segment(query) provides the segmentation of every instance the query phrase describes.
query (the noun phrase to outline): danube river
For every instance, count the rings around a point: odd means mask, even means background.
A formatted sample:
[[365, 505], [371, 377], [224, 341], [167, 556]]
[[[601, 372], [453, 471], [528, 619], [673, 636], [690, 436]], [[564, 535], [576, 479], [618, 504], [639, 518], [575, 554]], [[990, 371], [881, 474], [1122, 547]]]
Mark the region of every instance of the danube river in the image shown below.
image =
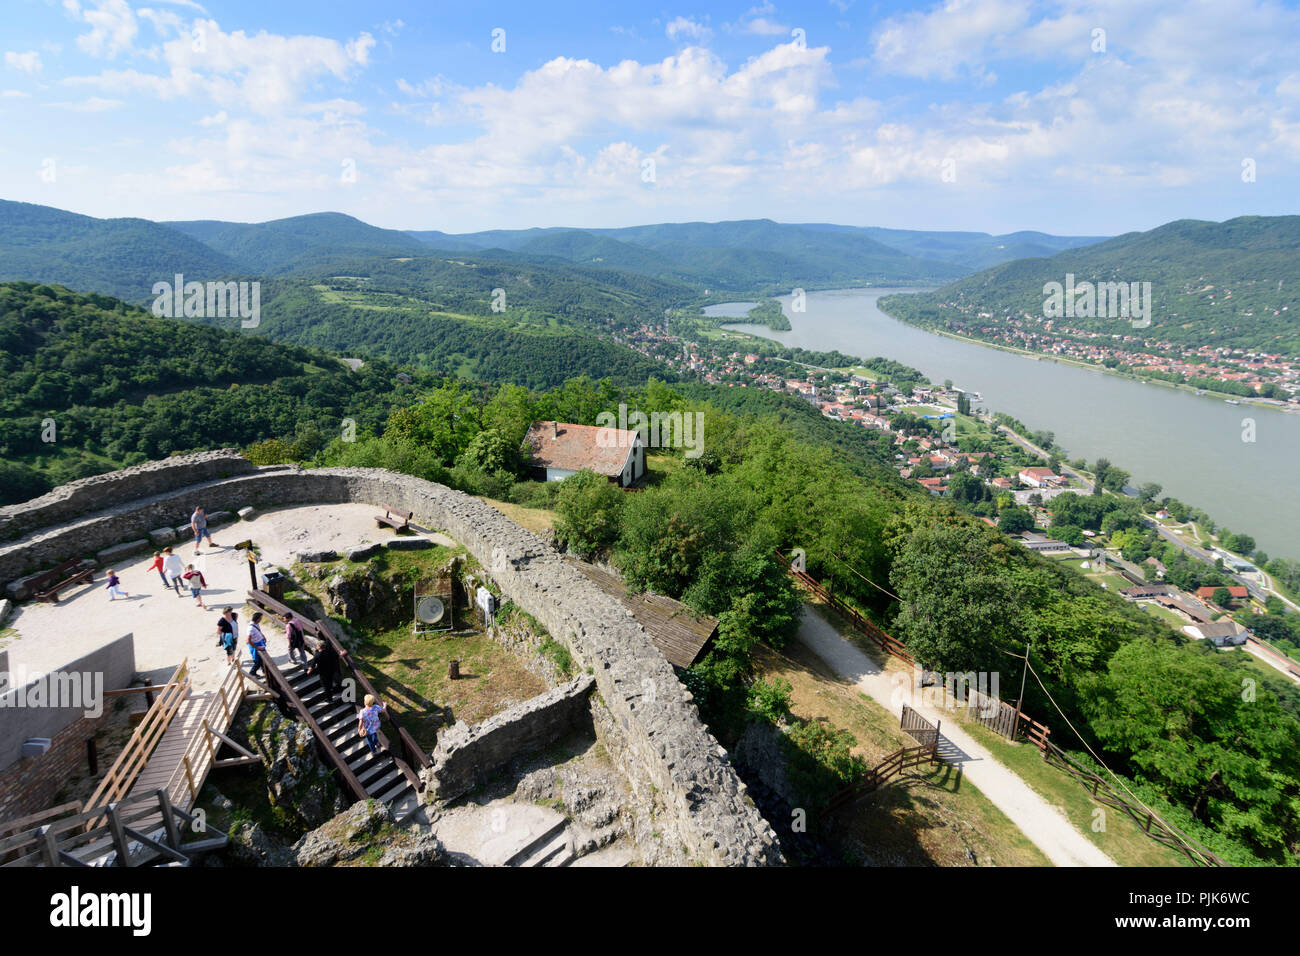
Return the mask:
[[[935, 334], [890, 318], [876, 307], [879, 296], [909, 290], [880, 288], [807, 293], [805, 312], [791, 313], [789, 295], [780, 299], [793, 328], [779, 333], [761, 325], [739, 324], [730, 327], [810, 350], [837, 350], [866, 359], [880, 355], [919, 369], [936, 384], [950, 378], [956, 387], [983, 395], [973, 405], [1010, 414], [1034, 430], [1050, 430], [1071, 458], [1106, 459], [1133, 474], [1132, 483], [1159, 482], [1165, 493], [1206, 511], [1222, 526], [1251, 535], [1267, 554], [1300, 558], [1300, 415], [1253, 405], [1228, 405], [1225, 401], [1043, 359], [1037, 359]], [[709, 315], [744, 315], [749, 304], [731, 303], [706, 308]]]

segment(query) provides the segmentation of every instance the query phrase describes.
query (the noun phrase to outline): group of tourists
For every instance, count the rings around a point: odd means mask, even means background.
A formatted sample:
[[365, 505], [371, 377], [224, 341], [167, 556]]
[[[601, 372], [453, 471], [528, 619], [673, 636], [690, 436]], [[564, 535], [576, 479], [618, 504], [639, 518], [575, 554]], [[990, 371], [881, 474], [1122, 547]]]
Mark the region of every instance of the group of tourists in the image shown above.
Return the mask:
[[[205, 577], [193, 563], [185, 564], [170, 546], [154, 553], [150, 571], [157, 571], [165, 589], [174, 589], [177, 597], [184, 597], [182, 587], [187, 588], [197, 607], [206, 608], [201, 592], [208, 587]], [[201, 555], [201, 543], [205, 538], [211, 548], [220, 547], [212, 541], [207, 525], [207, 516], [202, 506], [196, 506], [191, 516], [190, 527], [195, 539], [195, 556]], [[110, 600], [129, 597], [129, 593], [122, 590], [120, 578], [112, 568], [106, 570], [107, 582], [106, 588], [110, 594]]]
[[[332, 702], [341, 688], [340, 657], [331, 640], [315, 641], [317, 646], [310, 658], [303, 624], [287, 611], [283, 617], [290, 661], [305, 666], [308, 674], [318, 674], [326, 700]], [[201, 592], [208, 587], [204, 574], [192, 563], [186, 564], [170, 545], [155, 553], [149, 570], [157, 571], [165, 589], [173, 589], [178, 597], [183, 597], [182, 587], [187, 587], [197, 606], [206, 609]], [[229, 666], [239, 666], [240, 624], [238, 612], [227, 605], [216, 623], [218, 645], [225, 651]], [[364, 738], [371, 754], [379, 753], [378, 734], [385, 705], [368, 693], [364, 699], [364, 706], [358, 713], [358, 734]], [[265, 614], [258, 610], [252, 614], [244, 640], [249, 649], [251, 676], [264, 674], [262, 654], [266, 653], [267, 641], [261, 627]], [[200, 505], [192, 512], [190, 524], [195, 540], [195, 555], [200, 556], [203, 539], [212, 548], [219, 547], [211, 538], [204, 509]], [[121, 589], [120, 579], [113, 569], [107, 569], [110, 601], [130, 596]]]
[[[309, 658], [304, 626], [291, 612], [285, 612], [283, 619], [291, 662], [305, 665], [307, 674], [318, 675], [326, 701], [333, 702], [341, 687], [340, 658], [332, 640], [317, 640], [315, 653]], [[380, 718], [386, 707], [372, 695], [367, 694], [364, 699], [364, 706], [358, 713], [358, 732], [366, 741], [369, 750], [373, 755], [380, 752], [378, 741]], [[226, 651], [229, 666], [238, 666], [239, 614], [230, 607], [226, 607], [217, 623], [218, 643]], [[263, 674], [263, 654], [267, 653], [267, 640], [260, 626], [265, 613], [258, 611], [253, 613], [245, 640], [249, 650], [251, 664], [249, 674], [253, 676]]]

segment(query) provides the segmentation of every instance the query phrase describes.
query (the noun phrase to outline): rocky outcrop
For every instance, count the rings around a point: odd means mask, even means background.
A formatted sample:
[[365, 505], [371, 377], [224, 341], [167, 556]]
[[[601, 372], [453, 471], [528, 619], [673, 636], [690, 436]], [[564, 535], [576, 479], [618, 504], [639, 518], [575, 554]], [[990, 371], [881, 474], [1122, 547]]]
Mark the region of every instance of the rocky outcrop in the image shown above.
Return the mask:
[[231, 829], [226, 850], [227, 861], [237, 866], [272, 867], [283, 867], [295, 865], [292, 852], [286, 847], [267, 834], [260, 824], [244, 821], [240, 821]]
[[330, 771], [319, 757], [313, 733], [305, 724], [288, 719], [267, 707], [253, 723], [251, 738], [254, 750], [262, 759], [266, 767], [266, 786], [270, 802], [294, 818], [305, 828], [317, 827], [343, 810], [346, 803]]
[[351, 621], [355, 621], [370, 617], [390, 607], [396, 599], [396, 593], [369, 565], [364, 570], [334, 574], [325, 584], [326, 596], [331, 613], [340, 615]]
[[438, 866], [451, 865], [451, 861], [441, 844], [425, 825], [400, 829], [395, 826], [392, 813], [386, 805], [375, 800], [365, 800], [357, 803], [298, 841], [291, 850], [294, 864], [305, 867], [344, 866]]

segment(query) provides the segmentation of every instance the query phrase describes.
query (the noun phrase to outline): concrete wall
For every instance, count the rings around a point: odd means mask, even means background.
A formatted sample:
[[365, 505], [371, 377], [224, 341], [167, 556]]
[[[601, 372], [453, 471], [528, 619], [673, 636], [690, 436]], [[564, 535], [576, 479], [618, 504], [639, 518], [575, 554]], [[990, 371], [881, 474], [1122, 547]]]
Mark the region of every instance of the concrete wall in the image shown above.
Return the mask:
[[593, 677], [584, 675], [560, 687], [549, 690], [525, 702], [493, 716], [472, 728], [462, 722], [439, 734], [437, 746], [432, 755], [433, 766], [421, 772], [429, 786], [425, 797], [432, 801], [445, 802], [466, 794], [487, 781], [494, 772], [518, 757], [536, 753], [574, 731], [591, 725], [588, 697], [596, 684]]
[[[464, 545], [490, 574], [501, 590], [567, 645], [578, 667], [591, 670], [609, 718], [599, 730], [635, 792], [663, 807], [661, 838], [681, 847], [690, 858], [717, 865], [754, 865], [782, 862], [776, 834], [756, 809], [719, 744], [702, 723], [690, 696], [639, 624], [616, 602], [561, 559], [558, 553], [481, 500], [431, 482], [378, 469], [312, 469], [276, 466], [245, 472], [232, 465], [232, 476], [160, 493], [152, 476], [141, 482], [142, 497], [101, 512], [79, 516], [60, 527], [31, 534], [0, 549], [0, 582], [10, 581], [24, 573], [147, 534], [148, 530], [188, 517], [189, 507], [201, 500], [210, 511], [323, 503], [364, 502], [413, 510], [416, 524], [441, 529]], [[114, 487], [125, 495], [133, 480], [124, 473]], [[32, 522], [19, 504], [14, 520]]]
[[[0, 776], [7, 775], [14, 761], [42, 762], [42, 757], [20, 757], [23, 742], [34, 737], [53, 738], [66, 727], [85, 716], [86, 707], [96, 705], [87, 698], [92, 687], [100, 691], [126, 687], [135, 672], [134, 640], [131, 633], [105, 644], [58, 669], [59, 678], [41, 674], [38, 680], [17, 670], [6, 683], [5, 693], [0, 694]], [[51, 701], [59, 696], [59, 686], [69, 689], [75, 683], [83, 689], [85, 705], [53, 706]], [[98, 700], [99, 707], [109, 707], [108, 700]], [[14, 661], [16, 669], [22, 661]]]

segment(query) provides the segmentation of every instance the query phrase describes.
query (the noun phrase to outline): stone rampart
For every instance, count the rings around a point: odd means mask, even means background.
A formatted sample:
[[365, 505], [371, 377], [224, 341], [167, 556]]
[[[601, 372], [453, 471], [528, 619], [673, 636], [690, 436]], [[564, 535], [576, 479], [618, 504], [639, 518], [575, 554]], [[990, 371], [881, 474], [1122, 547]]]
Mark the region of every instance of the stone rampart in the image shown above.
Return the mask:
[[[776, 834], [754, 806], [721, 747], [704, 726], [690, 696], [643, 629], [620, 604], [563, 561], [557, 552], [483, 501], [432, 482], [379, 469], [303, 469], [289, 466], [241, 467], [220, 452], [169, 460], [175, 468], [216, 455], [231, 474], [159, 489], [156, 476], [145, 465], [106, 477], [122, 502], [104, 510], [74, 514], [63, 510], [57, 527], [38, 526], [23, 510], [46, 499], [8, 508], [18, 525], [32, 529], [25, 538], [0, 546], [0, 583], [124, 541], [146, 537], [149, 531], [188, 517], [188, 507], [201, 501], [209, 512], [253, 506], [262, 509], [306, 504], [359, 502], [394, 506], [414, 512], [416, 525], [442, 530], [465, 546], [506, 594], [565, 644], [581, 669], [590, 669], [608, 717], [598, 729], [632, 787], [664, 809], [658, 819], [663, 839], [681, 848], [691, 860], [718, 865], [762, 865], [782, 862]], [[140, 488], [137, 498], [129, 498], [132, 486]]]

